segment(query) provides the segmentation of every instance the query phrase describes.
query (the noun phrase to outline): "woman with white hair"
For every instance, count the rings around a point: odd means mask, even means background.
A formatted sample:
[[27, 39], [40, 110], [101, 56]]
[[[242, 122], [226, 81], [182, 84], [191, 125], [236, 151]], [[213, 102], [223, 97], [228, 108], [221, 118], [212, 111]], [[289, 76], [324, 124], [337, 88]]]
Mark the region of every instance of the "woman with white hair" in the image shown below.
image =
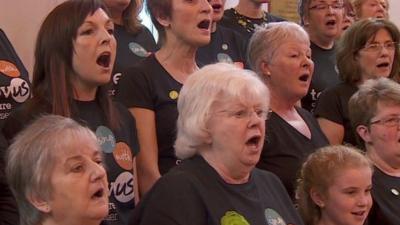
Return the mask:
[[9, 184], [17, 201], [20, 218], [20, 225], [98, 225], [108, 214], [108, 185], [106, 173], [103, 163], [102, 152], [95, 134], [88, 128], [80, 125], [72, 119], [54, 115], [48, 115], [38, 119], [17, 135], [9, 149], [6, 171]]
[[178, 105], [179, 115], [177, 125], [177, 139], [175, 143], [176, 155], [184, 161], [160, 179], [148, 193], [138, 206], [131, 224], [164, 224], [189, 224], [193, 225], [218, 224], [302, 224], [301, 220], [294, 208], [283, 186], [277, 177], [271, 173], [254, 168], [259, 159], [264, 140], [265, 126], [269, 104], [269, 93], [266, 87], [255, 74], [228, 64], [215, 64], [204, 67], [190, 76], [181, 90]]
[[291, 22], [283, 22], [279, 23], [271, 23], [264, 29], [258, 30], [253, 36], [250, 42], [249, 49], [249, 62], [253, 68], [265, 82], [271, 91], [271, 107], [270, 118], [266, 126], [267, 136], [258, 166], [256, 167], [273, 172], [281, 179], [287, 190], [290, 196], [294, 199], [294, 193], [296, 174], [305, 158], [317, 148], [327, 145], [328, 141], [322, 132], [315, 118], [307, 111], [297, 106], [301, 98], [307, 94], [311, 80], [314, 66], [311, 57], [310, 41], [308, 35], [303, 28], [296, 24]]

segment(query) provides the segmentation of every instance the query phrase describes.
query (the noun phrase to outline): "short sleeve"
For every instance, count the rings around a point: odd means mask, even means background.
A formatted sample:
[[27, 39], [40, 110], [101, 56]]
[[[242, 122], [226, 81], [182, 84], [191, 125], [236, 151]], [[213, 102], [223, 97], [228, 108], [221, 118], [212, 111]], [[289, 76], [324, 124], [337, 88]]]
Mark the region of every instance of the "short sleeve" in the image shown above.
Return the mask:
[[320, 117], [331, 121], [342, 125], [344, 124], [344, 119], [342, 102], [341, 101], [339, 92], [336, 92], [335, 89], [328, 89], [324, 91], [323, 91], [319, 97], [317, 103], [314, 114], [318, 119]]

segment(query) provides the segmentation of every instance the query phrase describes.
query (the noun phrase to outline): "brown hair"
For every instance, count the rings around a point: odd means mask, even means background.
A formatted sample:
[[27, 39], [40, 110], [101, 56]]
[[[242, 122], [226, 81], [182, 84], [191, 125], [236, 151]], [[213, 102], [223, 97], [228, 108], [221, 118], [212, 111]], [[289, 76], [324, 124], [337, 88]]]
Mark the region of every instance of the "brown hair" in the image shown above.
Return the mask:
[[352, 168], [369, 167], [372, 171], [372, 166], [369, 160], [362, 154], [360, 150], [351, 147], [340, 145], [330, 146], [320, 148], [309, 156], [302, 166], [300, 173], [296, 193], [297, 201], [298, 199], [299, 211], [305, 224], [314, 225], [320, 220], [321, 214], [321, 209], [312, 199], [310, 195], [311, 189], [314, 189], [322, 194], [326, 194], [326, 191], [332, 183], [332, 180], [339, 174], [341, 170]]
[[161, 46], [165, 41], [166, 35], [164, 27], [158, 22], [157, 18], [171, 18], [172, 12], [172, 0], [146, 0], [147, 6], [151, 19], [157, 30], [159, 35], [159, 42]]
[[129, 4], [126, 9], [122, 12], [122, 19], [123, 25], [126, 29], [127, 31], [132, 33], [135, 34], [141, 31], [143, 27], [140, 20], [138, 16], [142, 8], [142, 4], [140, 4], [141, 0], [131, 0]]
[[[32, 87], [33, 99], [29, 106], [31, 109], [48, 103], [51, 107], [51, 113], [67, 117], [71, 117], [77, 110], [73, 102], [73, 86], [71, 80], [71, 75], [75, 73], [72, 64], [73, 50], [74, 52], [73, 42], [76, 38], [78, 29], [83, 23], [85, 19], [89, 14], [93, 14], [97, 9], [101, 8], [108, 14], [106, 7], [98, 0], [69, 0], [59, 5], [49, 13], [42, 24], [38, 33], [35, 51], [35, 63], [33, 71], [33, 78]], [[117, 120], [112, 103], [107, 91], [106, 85], [98, 87], [96, 95], [96, 100], [99, 104], [106, 115], [108, 124], [111, 128], [117, 128]]]
[[[353, 2], [351, 2], [355, 12], [356, 16], [356, 18], [361, 18], [362, 14], [361, 10], [362, 6], [366, 1], [367, 0], [350, 0]], [[389, 1], [387, 0], [385, 0], [386, 5], [385, 6], [388, 11], [389, 8]]]
[[[338, 44], [336, 58], [337, 56], [337, 65], [341, 79], [348, 84], [356, 84], [362, 80], [361, 69], [356, 57], [360, 50], [364, 48], [370, 38], [373, 38], [379, 30], [384, 29], [388, 31], [394, 42], [399, 43], [400, 33], [396, 26], [391, 21], [380, 19], [365, 19], [356, 22], [351, 26], [348, 29], [343, 35]], [[399, 53], [399, 48], [395, 48], [394, 60], [393, 61], [392, 70], [389, 76], [391, 78], [398, 76], [400, 64]]]

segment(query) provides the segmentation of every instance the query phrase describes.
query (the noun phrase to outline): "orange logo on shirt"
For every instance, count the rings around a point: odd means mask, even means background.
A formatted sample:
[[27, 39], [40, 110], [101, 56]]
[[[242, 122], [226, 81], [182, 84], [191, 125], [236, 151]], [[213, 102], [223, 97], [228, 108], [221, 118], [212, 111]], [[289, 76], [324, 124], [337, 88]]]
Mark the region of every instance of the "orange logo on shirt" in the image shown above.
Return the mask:
[[121, 168], [125, 169], [126, 170], [132, 170], [133, 168], [133, 162], [131, 150], [129, 146], [126, 143], [122, 142], [118, 142], [115, 147], [113, 154], [115, 160]]
[[0, 60], [0, 72], [10, 77], [16, 78], [20, 76], [20, 72], [16, 66], [12, 63], [8, 62], [9, 61]]

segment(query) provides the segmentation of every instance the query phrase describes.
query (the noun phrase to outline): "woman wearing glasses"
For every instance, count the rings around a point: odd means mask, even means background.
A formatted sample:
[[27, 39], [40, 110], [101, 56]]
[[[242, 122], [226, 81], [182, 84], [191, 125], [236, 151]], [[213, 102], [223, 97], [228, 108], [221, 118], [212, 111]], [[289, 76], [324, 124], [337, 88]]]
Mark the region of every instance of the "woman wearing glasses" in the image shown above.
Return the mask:
[[358, 90], [358, 86], [367, 80], [382, 77], [394, 78], [399, 72], [399, 64], [400, 64], [398, 43], [400, 38], [400, 33], [396, 26], [392, 23], [386, 20], [378, 19], [368, 19], [355, 22], [345, 33], [338, 46], [337, 59], [337, 65], [341, 78], [343, 82], [321, 93], [316, 107], [315, 114], [321, 127], [331, 144], [335, 144], [348, 143], [353, 145], [357, 144], [348, 115], [348, 102], [351, 96]]
[[175, 143], [176, 155], [185, 161], [160, 178], [157, 182], [141, 201], [135, 211], [134, 218], [131, 224], [150, 225], [158, 224], [171, 225], [220, 225], [236, 224], [240, 225], [257, 224], [303, 224], [278, 178], [271, 173], [254, 168], [263, 149], [265, 130], [265, 122], [269, 106], [269, 93], [265, 85], [253, 72], [240, 69], [233, 65], [220, 63], [206, 66], [189, 76], [181, 90], [177, 105], [179, 113], [177, 124], [177, 138]]
[[375, 167], [373, 178], [372, 180], [373, 184], [372, 195], [374, 202], [369, 218], [369, 224], [382, 224], [391, 225], [400, 224], [400, 158], [399, 154], [400, 144], [400, 85], [392, 80], [385, 78], [381, 78], [376, 80], [370, 80], [361, 85], [359, 91], [350, 98], [349, 105], [349, 113], [352, 124], [356, 131], [356, 133], [367, 153], [367, 157], [371, 160]]
[[265, 142], [261, 157], [257, 167], [273, 172], [281, 179], [287, 190], [290, 196], [294, 199], [294, 191], [297, 172], [305, 158], [316, 149], [328, 144], [327, 140], [314, 117], [307, 111], [296, 106], [300, 100], [307, 92], [310, 84], [314, 66], [310, 58], [311, 52], [308, 35], [302, 27], [292, 22], [282, 22], [278, 23], [270, 23], [266, 29], [258, 30], [252, 37], [249, 47], [249, 61], [252, 67], [264, 81], [271, 91], [271, 108], [270, 117], [266, 126], [267, 133]]

